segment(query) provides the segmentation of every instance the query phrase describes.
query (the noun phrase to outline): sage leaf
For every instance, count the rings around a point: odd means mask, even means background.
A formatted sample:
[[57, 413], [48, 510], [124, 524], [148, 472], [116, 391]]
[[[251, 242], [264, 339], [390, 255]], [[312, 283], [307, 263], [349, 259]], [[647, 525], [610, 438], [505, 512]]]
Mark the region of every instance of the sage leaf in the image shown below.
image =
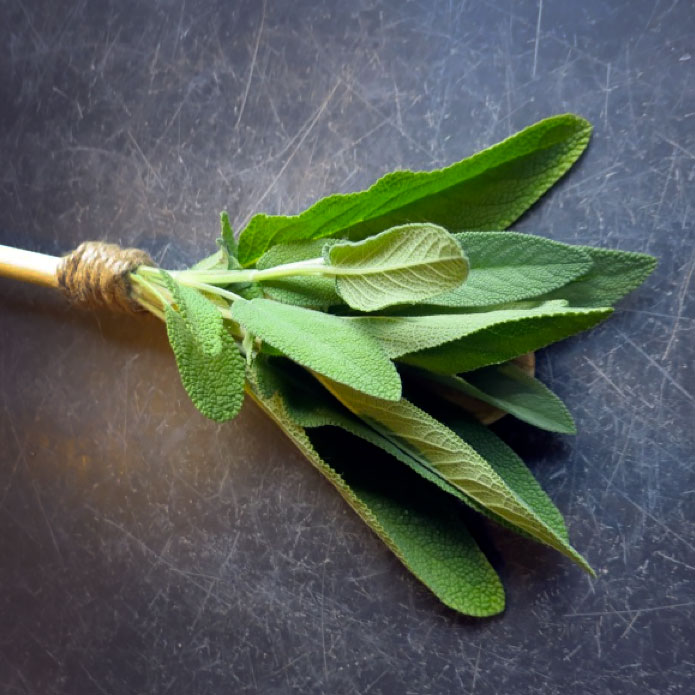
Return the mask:
[[225, 332], [223, 318], [213, 303], [197, 291], [176, 282], [171, 275], [163, 271], [159, 271], [165, 285], [171, 293], [179, 314], [187, 328], [205, 353], [214, 356], [222, 350], [223, 344], [223, 336]]
[[[569, 544], [569, 535], [562, 515], [521, 458], [489, 428], [476, 422], [465, 414], [447, 408], [440, 403], [434, 405], [431, 399], [423, 407], [470, 445], [493, 467], [495, 471], [505, 482], [557, 536]], [[511, 525], [516, 530], [528, 535], [523, 530]], [[505, 521], [501, 520], [504, 525], [508, 525]]]
[[449, 289], [459, 286], [466, 279], [468, 272], [468, 263], [457, 241], [444, 228], [431, 224], [410, 224], [396, 227], [358, 242], [345, 241], [332, 244], [326, 249], [325, 258], [336, 276], [336, 290], [351, 308], [363, 311], [374, 311], [390, 305], [423, 301]]
[[[534, 536], [476, 501], [438, 474], [418, 452], [410, 453], [392, 442], [348, 410], [313, 379], [307, 379], [307, 374], [286, 359], [273, 359], [256, 363], [258, 383], [272, 384], [268, 396], [277, 393], [291, 419], [303, 428], [334, 427], [342, 429], [379, 448], [446, 493], [453, 496], [497, 523], [530, 538]], [[514, 493], [528, 505], [560, 538], [569, 543], [567, 530], [560, 513], [520, 458], [488, 428], [477, 424], [471, 419], [440, 404], [434, 413], [439, 421], [448, 426], [483, 457]], [[433, 402], [429, 401], [427, 410], [432, 414]]]
[[377, 341], [371, 338], [348, 320], [341, 317], [265, 299], [241, 300], [234, 301], [231, 311], [232, 318], [256, 336], [299, 363], [340, 383], [347, 384], [370, 395], [387, 400], [399, 400], [401, 392], [401, 383], [397, 370]]
[[[507, 360], [543, 346], [592, 326], [611, 312], [611, 308], [569, 308], [564, 301], [555, 300], [526, 308], [492, 310], [473, 313], [448, 313], [417, 316], [360, 316], [347, 319], [381, 344], [389, 357], [427, 368], [431, 362], [439, 373], [456, 373]], [[454, 360], [449, 366], [439, 357], [439, 349], [452, 355]], [[469, 342], [480, 351], [477, 358], [468, 349]], [[460, 369], [459, 363], [466, 365]]]
[[234, 341], [215, 306], [199, 293], [194, 290], [178, 285], [170, 276], [166, 276], [167, 285], [173, 294], [177, 309], [167, 303], [164, 308], [167, 332], [184, 388], [199, 411], [213, 420], [221, 422], [234, 418], [238, 413], [243, 403], [245, 376], [245, 363]]
[[498, 577], [462, 522], [457, 503], [433, 487], [423, 490], [417, 483], [417, 479], [387, 457], [380, 457], [372, 450], [362, 451], [354, 440], [344, 439], [315, 430], [309, 435], [289, 417], [279, 396], [259, 399], [260, 405], [276, 422], [310, 462], [322, 473], [360, 517], [412, 573], [447, 606], [463, 614], [479, 617], [494, 615], [504, 610], [504, 591]]
[[422, 487], [416, 475], [388, 456], [382, 454], [351, 436], [321, 429], [312, 431], [307, 435], [317, 451], [368, 509], [383, 531], [383, 539], [404, 565], [446, 605], [460, 613], [477, 617], [491, 616], [502, 612], [505, 604], [504, 591], [498, 576], [466, 527], [459, 503], [433, 486]]
[[[575, 334], [593, 327], [612, 313], [611, 308], [574, 308], [548, 303], [534, 309], [524, 310], [512, 310], [455, 316], [463, 326], [465, 319], [478, 320], [478, 328], [462, 332], [464, 337], [443, 342], [435, 347], [403, 355], [398, 360], [440, 374], [451, 374], [470, 371], [488, 365], [501, 363], [528, 352], [534, 351]], [[432, 319], [430, 322], [441, 339], [447, 332], [442, 326], [446, 319], [455, 325], [454, 316], [445, 315], [441, 317], [418, 317]], [[390, 353], [392, 335], [380, 341]], [[366, 329], [368, 333], [375, 335], [376, 331]], [[488, 319], [487, 324], [483, 323], [484, 318]]]
[[592, 258], [586, 250], [533, 235], [514, 232], [464, 232], [454, 235], [464, 250], [470, 264], [470, 271], [466, 282], [455, 289], [429, 300], [428, 304], [455, 307], [476, 307], [510, 303], [542, 295], [563, 286], [589, 271], [592, 265]]
[[227, 270], [241, 267], [236, 258], [237, 247], [236, 240], [233, 233], [227, 212], [222, 212], [220, 215], [221, 237], [217, 240], [218, 249], [216, 252], [193, 265], [190, 269], [199, 271], [216, 270]]
[[[236, 259], [238, 248], [237, 242], [233, 232], [228, 213], [225, 211], [220, 212], [220, 225], [221, 241], [229, 257]], [[238, 261], [234, 266], [239, 266]], [[231, 264], [229, 268], [233, 267]]]
[[428, 172], [399, 171], [387, 174], [366, 191], [324, 198], [299, 215], [287, 217], [256, 214], [239, 237], [239, 259], [243, 266], [249, 267], [272, 245], [283, 242], [339, 236], [353, 240], [359, 240], [392, 227], [411, 222], [423, 222], [441, 225], [451, 231], [505, 229], [523, 213], [570, 168], [588, 144], [592, 127], [588, 122], [574, 115], [564, 114], [543, 120], [525, 129], [502, 142], [444, 169]]
[[587, 273], [566, 285], [543, 296], [543, 299], [566, 299], [571, 306], [589, 307], [608, 306], [613, 305], [627, 294], [641, 285], [658, 264], [655, 258], [646, 254], [616, 250], [588, 247], [575, 247], [581, 249], [589, 255], [592, 260], [592, 267]]
[[557, 550], [588, 571], [593, 572], [582, 556], [538, 516], [528, 504], [511, 488], [486, 460], [452, 430], [404, 398], [396, 403], [387, 403], [364, 395], [354, 390], [319, 376], [320, 381], [344, 405], [361, 419], [366, 421], [384, 436], [413, 456], [487, 510], [530, 535], [541, 542]]
[[266, 397], [279, 394], [289, 415], [295, 423], [305, 428], [310, 428], [331, 426], [340, 428], [379, 448], [410, 468], [426, 480], [480, 512], [486, 513], [486, 510], [424, 464], [418, 459], [397, 446], [368, 424], [352, 413], [314, 379], [307, 379], [308, 374], [284, 358], [274, 359], [258, 360], [255, 364], [256, 375], [259, 391]]
[[419, 382], [426, 386], [431, 386], [441, 395], [455, 402], [457, 393], [478, 399], [514, 416], [527, 423], [548, 431], [566, 434], [576, 434], [576, 427], [571, 415], [560, 398], [541, 382], [513, 363], [507, 363], [487, 367], [466, 373], [464, 377], [435, 374], [418, 370]]

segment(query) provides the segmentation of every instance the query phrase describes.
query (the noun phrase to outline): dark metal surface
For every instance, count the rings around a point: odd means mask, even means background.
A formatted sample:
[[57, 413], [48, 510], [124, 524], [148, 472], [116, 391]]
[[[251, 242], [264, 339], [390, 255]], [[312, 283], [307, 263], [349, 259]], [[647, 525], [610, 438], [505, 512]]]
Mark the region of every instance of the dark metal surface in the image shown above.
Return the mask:
[[646, 251], [659, 256], [660, 267], [643, 289], [623, 302], [613, 319], [593, 332], [539, 354], [539, 373], [570, 403], [581, 433], [575, 438], [544, 435], [509, 420], [499, 428], [529, 462], [567, 517], [573, 541], [599, 571], [594, 581], [552, 552], [487, 526], [499, 553], [492, 556], [508, 590], [508, 611], [496, 620], [474, 621], [451, 614], [411, 577], [253, 404], [233, 423], [219, 427], [199, 416], [184, 395], [159, 322], [76, 312], [50, 291], [0, 279], [0, 588], [0, 692], [5, 693], [479, 693], [687, 693], [695, 675], [695, 419], [694, 336], [695, 12], [687, 0], [620, 2], [299, 2], [3, 0], [0, 34], [0, 242], [58, 254], [91, 237], [143, 247], [167, 267], [181, 267], [213, 249], [219, 209], [228, 208], [238, 230], [254, 211], [296, 212], [323, 194], [360, 189], [393, 167], [432, 168], [455, 160], [554, 112], [577, 111], [596, 125], [593, 143], [577, 169], [515, 227], [567, 241]]

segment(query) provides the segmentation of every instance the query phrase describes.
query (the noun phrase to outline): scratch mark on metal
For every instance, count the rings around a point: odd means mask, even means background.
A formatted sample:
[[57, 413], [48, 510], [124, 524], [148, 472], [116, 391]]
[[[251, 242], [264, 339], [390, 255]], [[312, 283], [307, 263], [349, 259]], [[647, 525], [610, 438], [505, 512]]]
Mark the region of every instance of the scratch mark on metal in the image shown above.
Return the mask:
[[695, 397], [685, 389], [651, 356], [635, 343], [622, 331], [618, 330], [617, 332], [622, 336], [624, 340], [634, 348], [638, 352], [664, 376], [674, 387], [691, 401], [695, 401]]
[[538, 13], [537, 17], [536, 30], [533, 61], [532, 78], [536, 78], [539, 45], [540, 33], [543, 5], [543, 0], [539, 0]]
[[654, 612], [663, 610], [695, 606], [695, 601], [691, 601], [689, 602], [679, 603], [650, 607], [630, 609], [620, 610], [614, 610], [578, 613], [573, 613], [565, 614], [564, 617], [593, 617], [617, 615], [631, 615], [635, 613], [641, 614], [642, 613]]
[[245, 87], [239, 112], [234, 128], [237, 129], [243, 116], [257, 60], [258, 51], [265, 21], [266, 7], [266, 0], [264, 0], [262, 6], [261, 17], [252, 56], [251, 63], [247, 80]]
[[[341, 82], [339, 78], [308, 123], [303, 126], [304, 132], [278, 172], [265, 190], [250, 209], [258, 210], [261, 204], [272, 190], [285, 171], [296, 154], [323, 114]], [[248, 221], [248, 216], [242, 223], [241, 228], [245, 227]]]
[[665, 350], [662, 356], [664, 360], [668, 355], [671, 349], [682, 315], [685, 298], [688, 289], [695, 269], [695, 253], [691, 259], [689, 271], [683, 280], [678, 294], [676, 316], [674, 317], [675, 321]]

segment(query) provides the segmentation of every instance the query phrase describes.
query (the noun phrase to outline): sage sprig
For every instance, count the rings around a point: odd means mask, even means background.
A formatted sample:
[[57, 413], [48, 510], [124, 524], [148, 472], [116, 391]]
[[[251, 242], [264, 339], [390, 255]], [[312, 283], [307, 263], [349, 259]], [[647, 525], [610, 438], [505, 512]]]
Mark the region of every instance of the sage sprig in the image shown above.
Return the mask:
[[449, 607], [472, 616], [490, 616], [505, 608], [501, 583], [467, 527], [466, 506], [504, 526], [555, 549], [591, 573], [589, 564], [572, 545], [562, 516], [518, 456], [485, 425], [492, 414], [506, 414], [555, 433], [575, 433], [574, 420], [560, 399], [516, 362], [521, 356], [590, 328], [607, 318], [618, 300], [641, 284], [656, 264], [648, 255], [565, 244], [534, 235], [503, 231], [571, 167], [588, 143], [591, 126], [576, 115], [549, 118], [478, 154], [436, 172], [391, 172], [363, 192], [327, 197], [295, 217], [255, 215], [236, 241], [225, 212], [217, 251], [188, 269], [168, 272], [144, 265], [131, 274], [132, 298], [164, 320], [185, 390], [201, 413], [221, 423], [237, 415], [246, 393], [259, 404], [405, 565]]

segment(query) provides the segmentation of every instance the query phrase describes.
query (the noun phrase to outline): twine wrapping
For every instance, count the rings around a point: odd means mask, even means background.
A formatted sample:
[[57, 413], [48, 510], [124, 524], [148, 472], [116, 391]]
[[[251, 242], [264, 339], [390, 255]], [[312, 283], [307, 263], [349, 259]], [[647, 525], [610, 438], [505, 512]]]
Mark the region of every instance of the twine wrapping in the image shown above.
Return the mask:
[[59, 285], [71, 301], [90, 308], [105, 307], [114, 310], [130, 313], [142, 311], [142, 307], [132, 298], [129, 274], [142, 265], [156, 265], [146, 252], [132, 248], [122, 248], [117, 245], [101, 242], [89, 241], [81, 244], [69, 254], [62, 258], [56, 270], [56, 278]]

